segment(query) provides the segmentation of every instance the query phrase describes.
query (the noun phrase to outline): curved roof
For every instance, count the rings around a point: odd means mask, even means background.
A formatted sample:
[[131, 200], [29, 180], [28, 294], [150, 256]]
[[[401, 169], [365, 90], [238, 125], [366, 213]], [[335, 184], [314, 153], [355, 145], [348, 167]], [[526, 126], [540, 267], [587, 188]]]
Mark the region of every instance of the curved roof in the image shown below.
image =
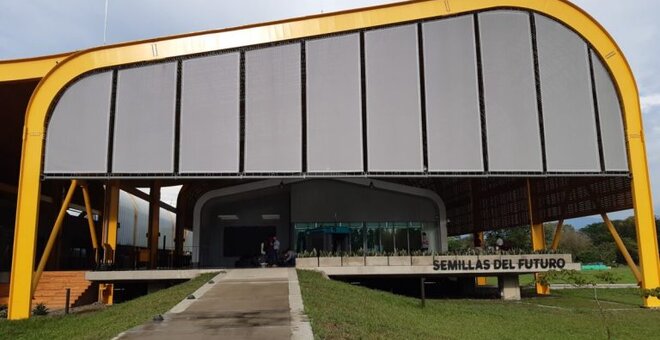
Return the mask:
[[[254, 27], [101, 48], [75, 54], [53, 70], [36, 91], [34, 104], [46, 87], [63, 78], [72, 78], [55, 93], [47, 112], [52, 117], [46, 131], [44, 175], [60, 177], [87, 176], [253, 176], [422, 175], [441, 176], [493, 174], [505, 175], [628, 174], [622, 117], [615, 87], [597, 52], [597, 45], [565, 27], [559, 19], [510, 9], [490, 11], [491, 5], [455, 10], [450, 2], [430, 2], [381, 7]], [[480, 12], [462, 15], [470, 9]]]
[[[516, 10], [529, 11], [530, 15], [529, 27], [522, 30], [529, 30], [531, 35], [531, 56], [536, 68], [534, 72], [535, 81], [540, 81], [536, 89], [537, 99], [541, 102], [536, 109], [538, 116], [538, 132], [532, 132], [532, 139], [520, 138], [515, 145], [531, 146], [538, 151], [540, 145], [541, 152], [531, 156], [538, 158], [530, 163], [536, 164], [530, 169], [523, 167], [503, 170], [502, 175], [565, 175], [569, 174], [580, 175], [589, 174], [594, 175], [626, 175], [637, 166], [637, 183], [647, 186], [644, 192], [648, 192], [648, 178], [643, 144], [641, 123], [637, 90], [632, 74], [624, 57], [614, 41], [601, 26], [585, 13], [568, 1], [554, 0], [536, 1], [532, 2], [520, 0], [482, 0], [469, 2], [447, 0], [445, 1], [422, 1], [388, 5], [276, 22], [215, 31], [203, 32], [95, 48], [75, 53], [26, 60], [0, 62], [0, 69], [12, 70], [12, 73], [2, 72], [4, 81], [13, 81], [44, 76], [30, 101], [26, 119], [26, 142], [23, 146], [22, 174], [24, 178], [36, 178], [43, 170], [48, 175], [74, 176], [89, 175], [95, 176], [122, 175], [121, 173], [113, 173], [111, 166], [105, 163], [106, 171], [89, 172], [86, 168], [73, 171], [54, 168], [49, 171], [48, 164], [49, 155], [45, 153], [46, 169], [42, 165], [43, 141], [44, 134], [49, 139], [51, 134], [45, 134], [48, 117], [59, 105], [64, 103], [66, 95], [65, 90], [75, 90], [75, 85], [83, 76], [88, 75], [92, 78], [103, 78], [103, 71], [115, 73], [114, 81], [118, 80], [119, 69], [125, 70], [128, 78], [129, 69], [148, 69], [146, 62], [162, 66], [171, 63], [177, 64], [179, 60], [185, 59], [188, 64], [204, 64], [191, 61], [190, 57], [206, 55], [223, 55], [229, 58], [230, 52], [238, 51], [244, 55], [258, 55], [259, 50], [274, 50], [291, 41], [305, 41], [304, 45], [322, 45], [323, 40], [342, 40], [338, 38], [329, 38], [339, 34], [344, 36], [345, 40], [350, 40], [350, 34], [359, 34], [363, 36], [362, 43], [368, 45], [366, 35], [373, 36], [375, 50], [380, 30], [385, 37], [389, 31], [405, 31], [406, 26], [417, 21], [418, 31], [417, 50], [420, 54], [418, 62], [423, 65], [418, 72], [418, 78], [432, 78], [425, 73], [434, 70], [422, 70], [425, 66], [432, 69], [438, 65], [429, 65], [428, 61], [433, 54], [433, 43], [430, 39], [425, 45], [425, 30], [431, 30], [432, 26], [438, 27], [450, 22], [469, 21], [462, 18], [472, 18], [476, 39], [485, 40], [483, 45], [480, 41], [475, 43], [481, 45], [474, 47], [475, 58], [481, 58], [481, 65], [476, 66], [476, 73], [482, 73], [478, 77], [479, 94], [481, 102], [481, 138], [483, 142], [479, 145], [479, 138], [465, 139], [472, 149], [467, 153], [459, 152], [452, 158], [461, 160], [458, 168], [452, 168], [452, 164], [442, 164], [442, 157], [433, 156], [434, 152], [441, 155], [455, 151], [464, 151], [450, 143], [434, 143], [433, 140], [442, 140], [445, 135], [462, 129], [450, 128], [434, 136], [432, 110], [429, 105], [434, 99], [427, 88], [417, 89], [417, 93], [426, 91], [420, 110], [425, 111], [420, 122], [416, 122], [407, 129], [415, 135], [412, 149], [404, 150], [400, 153], [403, 157], [388, 157], [399, 159], [412, 154], [419, 154], [410, 164], [415, 164], [412, 170], [404, 167], [373, 167], [373, 172], [369, 165], [378, 161], [369, 159], [378, 152], [370, 152], [370, 147], [377, 147], [377, 143], [366, 143], [363, 137], [362, 158], [362, 169], [359, 164], [360, 153], [352, 153], [354, 168], [325, 171], [320, 171], [321, 175], [351, 174], [376, 176], [381, 175], [427, 175], [438, 176], [447, 175], [451, 176], [460, 175], [472, 176], [477, 175], [499, 175], [491, 160], [493, 150], [506, 150], [506, 146], [493, 148], [489, 144], [499, 132], [506, 141], [508, 129], [503, 129], [504, 133], [495, 131], [489, 135], [487, 128], [497, 124], [500, 120], [494, 120], [494, 124], [488, 124], [488, 99], [485, 94], [489, 83], [482, 75], [488, 73], [488, 63], [492, 64], [487, 54], [498, 54], [497, 38], [489, 53], [488, 42], [489, 36], [500, 34], [509, 38], [512, 34], [506, 34], [506, 27], [497, 28], [497, 22], [491, 22], [493, 30], [485, 30], [484, 26], [489, 25], [487, 17], [504, 16], [514, 19]], [[587, 143], [576, 143], [570, 138], [560, 138], [556, 141], [551, 141], [546, 137], [561, 136], [561, 131], [556, 134], [547, 134], [554, 124], [557, 130], [572, 126], [574, 122], [569, 123], [564, 119], [558, 119], [554, 122], [550, 121], [551, 116], [545, 111], [552, 110], [552, 104], [562, 104], [562, 99], [550, 101], [546, 99], [552, 96], [552, 91], [558, 89], [561, 93], [562, 80], [552, 80], [556, 72], [551, 72], [551, 76], [544, 76], [544, 69], [562, 68], [561, 59], [565, 57], [565, 53], [552, 53], [553, 44], [562, 41], [571, 45], [570, 40], [575, 42], [582, 40], [589, 50], [586, 54], [589, 65], [589, 85], [594, 93], [594, 102], [585, 111], [594, 110], [596, 121], [582, 120], [594, 126], [594, 133], [589, 132]], [[313, 160], [317, 152], [305, 152], [305, 148], [300, 148], [298, 157], [305, 159], [294, 171], [272, 172], [266, 168], [266, 173], [257, 168], [253, 172], [255, 176], [274, 174], [279, 176], [288, 174], [299, 175], [315, 175], [314, 168], [309, 163], [317, 162], [322, 170], [325, 163]], [[563, 155], [561, 151], [576, 145], [588, 145], [592, 145], [591, 152], [568, 160], [569, 162], [591, 160], [587, 170], [582, 165], [564, 170], [561, 159], [554, 167], [552, 159]], [[251, 174], [245, 171], [246, 145], [239, 149], [238, 172], [222, 171], [189, 172], [191, 176], [213, 174], [242, 176]], [[144, 169], [123, 173], [131, 176], [137, 174], [176, 176], [186, 175], [184, 167], [173, 160], [172, 172], [158, 171], [154, 173]], [[608, 108], [611, 118], [623, 113], [623, 125], [625, 130], [621, 131], [620, 123], [608, 124], [602, 119]], [[104, 146], [96, 158], [102, 162], [114, 159], [110, 147]], [[309, 127], [300, 132], [300, 139], [305, 138], [308, 143], [311, 134], [309, 130], [314, 120], [300, 117]], [[385, 157], [392, 148], [385, 133], [380, 147]], [[168, 157], [184, 159], [184, 148], [175, 145], [171, 148], [179, 149], [170, 156], [168, 151]], [[606, 157], [608, 150], [622, 149], [620, 144], [626, 144], [623, 151], [611, 157]], [[116, 83], [108, 84], [108, 79], [114, 77], [106, 75], [100, 86], [117, 88]], [[596, 163], [593, 148], [593, 137], [595, 133], [599, 157]], [[180, 143], [180, 127], [176, 126], [173, 131], [177, 135], [172, 143]], [[499, 67], [506, 65], [508, 61], [505, 55], [494, 68], [497, 73]], [[367, 126], [366, 130], [373, 129], [372, 136], [382, 130], [380, 126], [372, 127]], [[99, 134], [88, 131], [85, 140], [91, 140]], [[113, 98], [111, 93], [108, 105], [117, 106], [117, 97]], [[433, 150], [436, 145], [450, 145], [441, 151]], [[384, 52], [380, 55], [386, 55], [392, 46], [383, 44]], [[420, 87], [428, 86], [429, 79], [420, 80]], [[361, 65], [364, 72], [363, 76], [368, 78], [368, 66]], [[505, 165], [519, 157], [506, 159], [501, 163]], [[461, 24], [447, 24], [451, 29], [455, 30]], [[638, 160], [626, 165], [626, 150], [628, 159]], [[426, 128], [421, 127], [420, 133], [416, 132], [417, 126], [426, 124]], [[383, 111], [387, 113], [388, 104], [385, 100]], [[71, 146], [66, 144], [58, 146], [65, 150]], [[236, 169], [236, 164], [228, 164], [231, 170]], [[134, 78], [139, 81], [143, 80], [139, 73]], [[69, 137], [76, 134], [66, 134], [67, 130], [60, 134]], [[126, 143], [128, 151], [135, 143]], [[44, 75], [54, 62], [57, 65]], [[380, 84], [375, 78], [372, 83], [376, 84], [373, 88]], [[180, 118], [175, 108], [175, 120]], [[109, 138], [110, 131], [101, 134]], [[194, 154], [195, 149], [194, 144], [189, 153]], [[491, 15], [484, 12], [498, 10]], [[561, 105], [554, 110], [561, 113]], [[607, 160], [618, 158], [613, 164]], [[500, 90], [496, 79], [495, 90]], [[97, 145], [87, 145], [88, 150], [97, 150], [89, 147]], [[614, 108], [619, 100], [622, 106]], [[327, 137], [319, 143], [328, 143]], [[538, 157], [542, 163], [539, 172]], [[514, 120], [513, 124], [521, 123], [521, 120]], [[376, 66], [383, 61], [373, 61]], [[610, 139], [607, 134], [618, 136]], [[321, 36], [329, 39], [313, 39]], [[549, 92], [549, 96], [544, 96], [542, 92]], [[554, 147], [559, 151], [552, 155]], [[376, 74], [381, 73], [375, 66]], [[632, 148], [632, 144], [642, 146]], [[423, 160], [419, 168], [419, 158]], [[544, 100], [549, 102], [547, 109]], [[608, 104], [605, 110], [601, 106]], [[544, 30], [552, 33], [543, 34]], [[469, 155], [460, 159], [465, 153]], [[611, 99], [618, 94], [619, 98]], [[205, 68], [199, 67], [203, 73]], [[544, 49], [551, 52], [543, 53]], [[540, 138], [540, 144], [535, 141]], [[422, 143], [416, 143], [419, 138]], [[171, 142], [167, 139], [165, 145]], [[386, 59], [384, 68], [387, 69]], [[362, 122], [367, 121], [363, 116]], [[367, 53], [361, 52], [363, 57]], [[544, 60], [551, 60], [547, 64]], [[245, 133], [238, 130], [238, 134]], [[77, 143], [78, 147], [84, 143]], [[360, 50], [367, 49], [361, 46]], [[544, 86], [550, 91], [545, 91]], [[77, 134], [81, 134], [78, 128]]]

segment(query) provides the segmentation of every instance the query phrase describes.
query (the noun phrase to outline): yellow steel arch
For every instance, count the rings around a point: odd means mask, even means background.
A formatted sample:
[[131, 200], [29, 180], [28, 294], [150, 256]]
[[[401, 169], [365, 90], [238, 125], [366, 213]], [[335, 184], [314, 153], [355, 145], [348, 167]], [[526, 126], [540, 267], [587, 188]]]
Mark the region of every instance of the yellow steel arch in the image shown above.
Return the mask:
[[65, 53], [60, 54], [17, 60], [0, 61], [0, 83], [34, 79], [41, 79], [59, 63], [72, 53]]
[[[35, 242], [38, 213], [44, 132], [49, 106], [61, 89], [77, 76], [94, 69], [142, 61], [150, 61], [191, 54], [332, 33], [434, 17], [438, 17], [498, 8], [516, 8], [538, 12], [553, 18], [578, 32], [604, 60], [613, 77], [621, 99], [628, 143], [628, 152], [632, 183], [641, 267], [643, 273], [642, 288], [654, 288], [660, 286], [658, 250], [638, 92], [632, 72], [622, 52], [608, 33], [592, 17], [566, 0], [434, 0], [409, 2], [382, 6], [224, 30], [212, 31], [96, 48], [71, 55], [49, 72], [38, 85], [27, 109], [19, 187], [9, 306], [9, 319], [20, 319], [30, 317], [30, 291], [35, 253]], [[660, 308], [660, 300], [654, 297], [644, 298], [644, 306]]]

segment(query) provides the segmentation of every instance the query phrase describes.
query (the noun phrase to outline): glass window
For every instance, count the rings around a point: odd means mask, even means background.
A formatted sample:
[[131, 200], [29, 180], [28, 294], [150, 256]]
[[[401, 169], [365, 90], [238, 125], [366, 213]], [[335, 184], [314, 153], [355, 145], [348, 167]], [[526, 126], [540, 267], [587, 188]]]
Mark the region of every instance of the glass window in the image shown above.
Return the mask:
[[404, 222], [398, 222], [396, 223], [390, 223], [393, 229], [394, 239], [394, 248], [398, 250], [404, 250], [409, 251], [408, 228], [408, 223]]
[[355, 252], [359, 250], [364, 250], [364, 229], [362, 223], [349, 223], [345, 224], [350, 228], [350, 244], [349, 251]]
[[[421, 223], [411, 222], [409, 229], [409, 237], [410, 251], [416, 251], [422, 249], [422, 228]], [[428, 247], [428, 242], [427, 245]]]
[[381, 230], [378, 223], [365, 223], [366, 227], [367, 251], [374, 252], [378, 253], [383, 251], [381, 239]]
[[382, 251], [387, 252], [393, 252], [395, 247], [394, 240], [395, 242], [394, 232], [393, 228], [386, 221], [385, 223], [380, 223], [379, 225], [381, 232], [381, 238], [380, 236]]

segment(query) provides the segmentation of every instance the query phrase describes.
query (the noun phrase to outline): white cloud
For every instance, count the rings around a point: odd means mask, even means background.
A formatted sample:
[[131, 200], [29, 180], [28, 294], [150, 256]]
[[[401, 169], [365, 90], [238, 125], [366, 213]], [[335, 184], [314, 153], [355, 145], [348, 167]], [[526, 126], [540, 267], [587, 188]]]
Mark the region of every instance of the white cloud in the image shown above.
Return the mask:
[[[657, 93], [653, 94], [640, 97], [640, 101], [642, 110], [645, 111], [649, 110], [655, 107], [660, 106], [660, 93]], [[653, 128], [657, 128], [654, 125]]]

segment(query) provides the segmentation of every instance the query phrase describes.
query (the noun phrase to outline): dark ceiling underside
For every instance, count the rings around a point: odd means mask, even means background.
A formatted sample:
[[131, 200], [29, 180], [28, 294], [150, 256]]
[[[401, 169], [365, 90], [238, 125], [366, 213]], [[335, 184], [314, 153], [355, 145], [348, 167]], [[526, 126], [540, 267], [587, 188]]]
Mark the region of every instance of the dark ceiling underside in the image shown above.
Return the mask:
[[2, 139], [0, 143], [0, 177], [0, 182], [8, 184], [15, 185], [18, 181], [24, 120], [26, 108], [33, 91], [39, 81], [37, 80], [18, 82], [0, 83], [0, 135]]
[[[528, 179], [519, 177], [513, 178], [494, 177], [488, 178], [413, 178], [379, 179], [431, 190], [437, 193], [443, 200], [446, 205], [449, 235], [460, 235], [474, 232], [521, 226], [530, 224], [528, 191], [531, 190], [532, 204], [535, 208], [533, 212], [535, 222], [546, 222], [623, 210], [632, 208], [631, 181], [628, 177], [564, 177], [530, 178], [528, 187]], [[195, 203], [204, 193], [219, 188], [243, 184], [253, 180], [220, 180], [190, 181], [183, 186], [178, 204], [181, 223], [187, 228], [192, 227], [192, 213]]]

